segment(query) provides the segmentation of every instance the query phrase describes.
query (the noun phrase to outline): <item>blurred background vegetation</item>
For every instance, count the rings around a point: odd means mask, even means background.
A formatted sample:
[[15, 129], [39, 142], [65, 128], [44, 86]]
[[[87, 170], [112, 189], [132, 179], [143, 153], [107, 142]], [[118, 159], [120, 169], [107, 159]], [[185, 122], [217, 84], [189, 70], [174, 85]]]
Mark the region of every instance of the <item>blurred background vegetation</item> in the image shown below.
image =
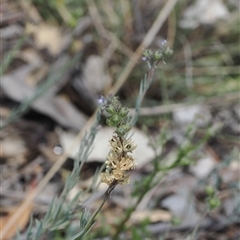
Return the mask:
[[[163, 41], [167, 39], [167, 45], [174, 50], [174, 55], [157, 66], [155, 79], [144, 100], [137, 128], [150, 137], [152, 148], [157, 148], [152, 142], [159, 142], [151, 139], [162, 134], [163, 130], [169, 133], [164, 142], [164, 157], [171, 152], [178, 154], [183, 143], [186, 139], [189, 145], [184, 156], [191, 151], [195, 152], [188, 158], [195, 163], [209, 155], [213, 163], [199, 166], [193, 170], [188, 167], [180, 167], [185, 178], [189, 174], [198, 180], [199, 191], [192, 193], [199, 206], [197, 211], [201, 212], [203, 199], [207, 198], [202, 191], [202, 186], [213, 185], [222, 203], [222, 208], [210, 215], [218, 224], [209, 223], [195, 239], [239, 239], [239, 220], [235, 220], [234, 216], [238, 211], [230, 210], [230, 205], [239, 206], [234, 200], [239, 192], [239, 142], [240, 103], [239, 99], [240, 81], [239, 2], [235, 0], [197, 0], [173, 1], [151, 0], [121, 0], [117, 1], [105, 0], [51, 0], [47, 1], [41, 0], [2, 0], [1, 5], [1, 61], [1, 143], [2, 147], [1, 164], [3, 171], [1, 178], [3, 192], [1, 196], [3, 212], [2, 216], [11, 216], [28, 194], [31, 187], [36, 185], [64, 153], [67, 147], [63, 136], [84, 132], [91, 122], [91, 117], [96, 109], [98, 96], [110, 93], [118, 94], [122, 103], [133, 111], [138, 94], [140, 82], [148, 70], [147, 64], [141, 59], [142, 43], [145, 37], [149, 37], [149, 48], [155, 50], [160, 48]], [[172, 230], [167, 226], [159, 225], [151, 219], [150, 214], [129, 229], [123, 239], [186, 239], [187, 232], [192, 232], [194, 228], [187, 226]], [[116, 200], [107, 206], [110, 210], [100, 216], [94, 233], [88, 239], [111, 239], [118, 225], [111, 217], [123, 208], [125, 212], [127, 205], [119, 207]], [[51, 197], [58, 194], [64, 183], [67, 172], [71, 171], [73, 155], [67, 153], [64, 160], [56, 170], [55, 178], [44, 183], [50, 188], [51, 182], [55, 182]], [[161, 203], [176, 191], [164, 189], [149, 206], [154, 211], [160, 206], [176, 215], [171, 207]], [[27, 217], [21, 229], [23, 233], [29, 219], [29, 214], [33, 211], [35, 217], [42, 217], [50, 200], [40, 200], [40, 193], [35, 204], [41, 206], [39, 211], [34, 206], [26, 212]], [[86, 163], [84, 180], [88, 179], [104, 161], [94, 156], [90, 162]], [[150, 161], [137, 169], [134, 178], [136, 182], [148, 175], [152, 165]], [[56, 231], [45, 239], [67, 239], [72, 230], [70, 226], [66, 231]], [[159, 15], [166, 17], [154, 36], [149, 34]], [[204, 139], [204, 147], [198, 149], [198, 143]], [[14, 211], [10, 211], [8, 206], [11, 201], [11, 208], [15, 207]], [[205, 168], [210, 168], [206, 175], [203, 174]], [[212, 135], [205, 138], [213, 127]], [[174, 222], [178, 222], [179, 218], [170, 218]], [[83, 185], [78, 188], [83, 189], [90, 185]], [[168, 3], [170, 11], [164, 8]], [[132, 60], [135, 53], [138, 59]], [[14, 229], [9, 236], [16, 234]], [[231, 215], [233, 221], [227, 222]], [[4, 224], [10, 220], [4, 218]], [[192, 130], [186, 130], [188, 125]], [[108, 215], [111, 220], [107, 221]]]

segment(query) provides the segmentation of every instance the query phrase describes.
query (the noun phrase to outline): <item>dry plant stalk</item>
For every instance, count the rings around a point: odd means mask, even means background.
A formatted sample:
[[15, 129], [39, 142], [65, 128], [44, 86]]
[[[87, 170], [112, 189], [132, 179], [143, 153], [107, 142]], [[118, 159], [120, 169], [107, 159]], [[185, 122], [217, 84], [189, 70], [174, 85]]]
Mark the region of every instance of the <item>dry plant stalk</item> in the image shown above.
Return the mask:
[[118, 135], [114, 135], [110, 141], [109, 141], [111, 145], [112, 149], [108, 155], [106, 163], [107, 165], [107, 169], [105, 173], [102, 173], [101, 178], [102, 176], [102, 182], [104, 182], [109, 185], [110, 185], [114, 182], [121, 184], [128, 184], [130, 180], [129, 181], [129, 176], [127, 173], [127, 171], [134, 169], [136, 164], [133, 157], [131, 156], [130, 152], [136, 148], [136, 146], [132, 140], [131, 139], [127, 139]]
[[122, 107], [120, 102], [116, 96], [104, 101], [108, 102], [106, 110], [109, 115], [106, 122], [109, 126], [113, 126], [117, 128], [111, 140], [109, 141], [111, 146], [111, 150], [107, 157], [106, 166], [106, 170], [101, 176], [102, 181], [110, 186], [120, 184], [128, 184], [130, 181], [128, 176], [127, 171], [134, 169], [136, 165], [134, 159], [131, 154], [136, 147], [136, 146], [130, 137], [128, 140], [125, 136], [126, 134], [131, 128], [130, 118], [128, 116], [129, 111], [126, 107]]

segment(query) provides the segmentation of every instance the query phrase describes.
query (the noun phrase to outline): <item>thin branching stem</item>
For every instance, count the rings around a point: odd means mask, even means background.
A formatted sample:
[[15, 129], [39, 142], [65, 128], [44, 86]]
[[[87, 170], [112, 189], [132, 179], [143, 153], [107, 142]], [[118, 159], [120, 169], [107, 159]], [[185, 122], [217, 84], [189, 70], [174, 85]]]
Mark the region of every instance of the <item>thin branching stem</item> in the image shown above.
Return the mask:
[[0, 77], [2, 77], [8, 67], [14, 58], [18, 51], [20, 49], [24, 42], [26, 38], [26, 37], [24, 34], [23, 37], [21, 37], [11, 51], [5, 56], [4, 57], [2, 63], [0, 67]]
[[[125, 225], [131, 216], [131, 215], [135, 210], [137, 206], [142, 200], [145, 195], [149, 190], [149, 188], [148, 187], [144, 187], [140, 193], [140, 195], [139, 195], [136, 203], [126, 211], [126, 213], [124, 217], [118, 225], [117, 228], [117, 230], [114, 235], [112, 239], [113, 240], [119, 240], [119, 236], [120, 234], [123, 230]], [[147, 181], [145, 186], [150, 186], [152, 183], [154, 179], [155, 175], [155, 170], [154, 173], [153, 173], [149, 176], [148, 181]]]
[[192, 232], [190, 240], [192, 240], [196, 239], [195, 236], [196, 238], [196, 234], [199, 228], [202, 221], [206, 216], [209, 212], [209, 210], [206, 210], [199, 219], [195, 227], [194, 228], [193, 232]]
[[156, 70], [156, 67], [152, 65], [150, 68], [148, 73], [146, 77], [141, 82], [140, 88], [139, 95], [136, 102], [135, 109], [136, 111], [134, 117], [132, 121], [132, 125], [133, 127], [136, 123], [139, 117], [141, 108], [141, 105], [146, 94], [146, 93], [151, 85], [154, 79], [155, 74]]
[[105, 203], [109, 198], [111, 194], [112, 190], [113, 191], [117, 184], [114, 181], [108, 188], [104, 194], [103, 199], [100, 205], [99, 206], [92, 215], [90, 219], [88, 221], [84, 228], [81, 232], [81, 233], [74, 236], [71, 240], [73, 240], [82, 239], [93, 225], [96, 217], [101, 210]]

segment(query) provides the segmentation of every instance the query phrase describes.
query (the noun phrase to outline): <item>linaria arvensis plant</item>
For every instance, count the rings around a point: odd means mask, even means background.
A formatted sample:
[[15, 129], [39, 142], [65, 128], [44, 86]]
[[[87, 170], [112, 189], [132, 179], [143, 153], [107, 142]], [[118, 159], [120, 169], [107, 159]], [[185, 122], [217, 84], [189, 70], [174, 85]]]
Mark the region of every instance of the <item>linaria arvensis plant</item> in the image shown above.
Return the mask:
[[[99, 212], [115, 187], [119, 184], [123, 185], [130, 183], [130, 176], [127, 172], [135, 168], [136, 163], [131, 153], [137, 146], [131, 139], [126, 137], [126, 135], [136, 123], [140, 113], [141, 104], [147, 91], [153, 82], [157, 66], [161, 61], [165, 64], [165, 59], [169, 57], [173, 54], [173, 50], [166, 46], [167, 41], [166, 40], [161, 43], [159, 50], [153, 51], [147, 48], [143, 53], [142, 60], [147, 62], [150, 71], [145, 76], [145, 78], [141, 81], [139, 94], [137, 98], [135, 108], [136, 112], [132, 119], [128, 114], [129, 112], [127, 108], [122, 106], [117, 96], [105, 98], [103, 96], [99, 99], [100, 107], [108, 112], [106, 123], [108, 125], [116, 128], [110, 141], [111, 149], [106, 159], [106, 168], [105, 172], [101, 174], [101, 181], [105, 183], [109, 186], [104, 195], [102, 203], [92, 216], [86, 225], [84, 233], [89, 231], [96, 216]], [[78, 235], [78, 237], [73, 239], [79, 239], [86, 234], [82, 235]]]
[[[123, 185], [130, 183], [130, 178], [129, 171], [135, 168], [136, 164], [135, 160], [132, 155], [132, 153], [137, 146], [132, 140], [133, 139], [127, 137], [127, 134], [136, 123], [140, 113], [141, 104], [147, 91], [153, 82], [157, 66], [161, 61], [165, 64], [165, 59], [173, 54], [173, 50], [166, 46], [166, 41], [163, 41], [159, 48], [155, 51], [147, 49], [143, 52], [142, 60], [147, 62], [149, 70], [141, 82], [140, 87], [139, 94], [137, 98], [135, 108], [136, 112], [133, 117], [129, 117], [129, 110], [121, 105], [118, 97], [114, 96], [109, 96], [106, 98], [101, 96], [99, 100], [99, 109], [96, 115], [95, 121], [89, 132], [85, 136], [82, 141], [79, 152], [79, 155], [76, 159], [72, 172], [67, 179], [63, 192], [60, 197], [53, 200], [49, 209], [42, 221], [36, 221], [36, 227], [34, 232], [33, 232], [31, 223], [28, 229], [26, 239], [32, 240], [38, 239], [43, 235], [48, 232], [60, 229], [68, 226], [70, 222], [78, 217], [77, 210], [79, 208], [77, 199], [83, 195], [82, 191], [74, 198], [70, 204], [66, 202], [66, 197], [70, 191], [76, 184], [79, 179], [79, 175], [83, 164], [86, 161], [91, 149], [93, 141], [97, 133], [101, 115], [105, 112], [107, 113], [106, 124], [115, 128], [113, 135], [109, 142], [110, 142], [111, 149], [106, 159], [106, 170], [101, 175], [101, 181], [107, 184], [108, 188], [103, 197], [102, 202], [92, 215], [90, 213], [87, 209], [84, 209], [81, 215], [80, 222], [80, 229], [78, 233], [70, 237], [71, 240], [82, 239], [90, 232], [94, 224], [96, 217], [109, 197], [114, 188], [119, 184]], [[93, 186], [97, 185], [95, 180]]]

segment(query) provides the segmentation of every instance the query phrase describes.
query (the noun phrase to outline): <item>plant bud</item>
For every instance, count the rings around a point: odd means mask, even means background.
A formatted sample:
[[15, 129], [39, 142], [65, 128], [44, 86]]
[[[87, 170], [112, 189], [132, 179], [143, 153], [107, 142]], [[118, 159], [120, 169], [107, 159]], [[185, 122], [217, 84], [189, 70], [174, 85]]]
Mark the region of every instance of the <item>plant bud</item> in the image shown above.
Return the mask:
[[115, 112], [118, 112], [121, 107], [121, 104], [118, 98], [119, 97], [114, 96], [111, 101], [112, 106], [113, 105]]
[[162, 52], [158, 51], [154, 52], [153, 60], [156, 61], [158, 61], [162, 59], [163, 57], [163, 56]]
[[149, 49], [145, 49], [143, 53], [143, 57], [150, 58], [152, 57], [153, 53], [153, 51]]
[[175, 226], [179, 226], [181, 223], [181, 219], [175, 216], [173, 216], [171, 220], [172, 225]]
[[216, 197], [212, 198], [211, 197], [208, 201], [209, 206], [211, 210], [212, 210], [220, 206], [221, 205], [221, 201]]
[[174, 51], [170, 48], [168, 47], [167, 47], [164, 52], [164, 56], [168, 57], [172, 56]]
[[115, 113], [116, 113], [114, 106], [111, 104], [109, 104], [106, 109], [107, 112], [112, 115]]
[[124, 136], [131, 128], [130, 124], [124, 124], [120, 126], [116, 129], [116, 133], [121, 136]]
[[112, 126], [116, 126], [120, 123], [122, 118], [118, 115], [116, 114], [112, 116], [106, 119], [108, 120], [106, 121], [107, 125]]
[[126, 117], [128, 114], [129, 110], [125, 107], [124, 107], [120, 109], [119, 114], [122, 118]]
[[211, 186], [207, 186], [205, 189], [206, 192], [208, 196], [213, 196], [215, 192], [214, 188]]
[[110, 126], [114, 127], [116, 125], [110, 120], [112, 119], [108, 118], [106, 119], [106, 123], [109, 127]]

